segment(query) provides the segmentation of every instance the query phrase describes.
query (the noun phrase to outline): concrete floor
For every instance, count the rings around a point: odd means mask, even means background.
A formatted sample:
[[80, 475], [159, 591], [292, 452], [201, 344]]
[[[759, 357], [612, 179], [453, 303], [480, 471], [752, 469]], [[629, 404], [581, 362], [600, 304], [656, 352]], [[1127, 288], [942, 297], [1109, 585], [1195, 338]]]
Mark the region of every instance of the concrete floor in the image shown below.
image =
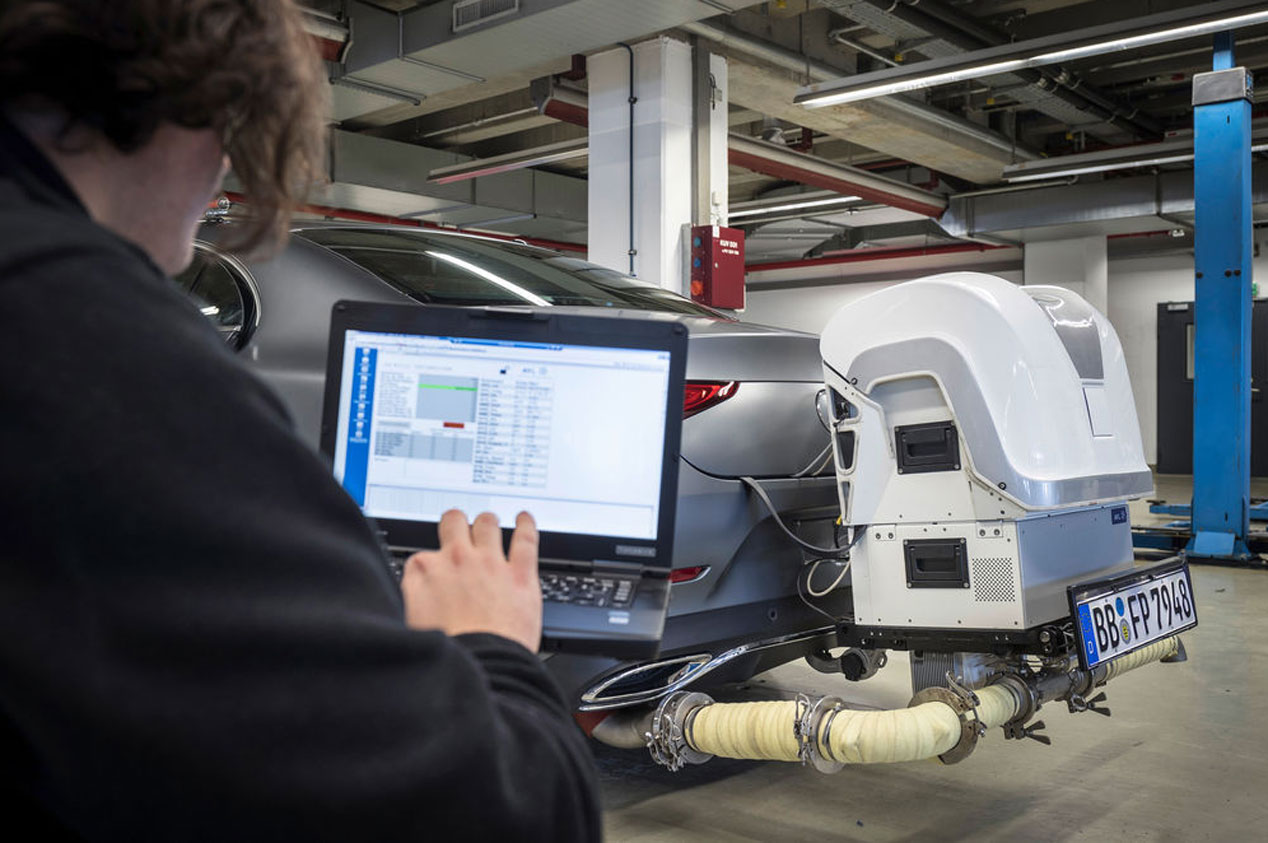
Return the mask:
[[[931, 763], [848, 768], [832, 776], [790, 764], [716, 760], [673, 774], [654, 765], [644, 753], [598, 748], [607, 838], [612, 841], [753, 840], [765, 841], [830, 840], [893, 841], [959, 839], [1225, 841], [1268, 839], [1268, 575], [1268, 571], [1194, 565], [1193, 578], [1201, 625], [1183, 637], [1190, 659], [1184, 664], [1148, 666], [1116, 680], [1107, 690], [1113, 718], [1087, 713], [1068, 715], [1063, 704], [1046, 706], [1041, 714], [1054, 745], [1004, 740], [998, 729], [982, 740], [973, 756], [956, 766]], [[858, 703], [880, 707], [904, 707], [911, 694], [906, 654], [896, 654], [876, 678], [857, 684], [817, 673], [801, 662], [770, 671], [739, 691], [740, 697], [758, 698], [798, 691], [836, 694]], [[1192, 493], [1189, 477], [1158, 477], [1158, 497], [1185, 503]], [[1133, 505], [1133, 518], [1146, 524], [1151, 518], [1144, 503]], [[1268, 496], [1268, 481], [1254, 481], [1253, 496]]]

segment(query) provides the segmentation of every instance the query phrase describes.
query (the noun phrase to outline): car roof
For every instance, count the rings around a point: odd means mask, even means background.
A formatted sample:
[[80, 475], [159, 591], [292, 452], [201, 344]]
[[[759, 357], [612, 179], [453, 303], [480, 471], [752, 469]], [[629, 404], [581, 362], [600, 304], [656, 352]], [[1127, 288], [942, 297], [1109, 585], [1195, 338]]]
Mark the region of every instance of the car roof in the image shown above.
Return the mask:
[[509, 243], [550, 253], [565, 254], [561, 250], [550, 248], [533, 242], [533, 238], [522, 238], [511, 235], [502, 235], [489, 232], [471, 232], [430, 225], [414, 225], [407, 221], [399, 223], [353, 221], [333, 219], [306, 219], [293, 220], [289, 228], [292, 233], [315, 229], [353, 229], [399, 233], [414, 232], [495, 243]]

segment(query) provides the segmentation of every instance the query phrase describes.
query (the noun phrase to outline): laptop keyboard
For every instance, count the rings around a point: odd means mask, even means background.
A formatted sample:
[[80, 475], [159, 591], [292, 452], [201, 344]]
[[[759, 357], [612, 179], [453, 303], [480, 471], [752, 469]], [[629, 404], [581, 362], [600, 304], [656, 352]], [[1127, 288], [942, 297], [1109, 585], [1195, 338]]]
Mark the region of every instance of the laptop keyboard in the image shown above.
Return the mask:
[[[574, 573], [539, 572], [543, 601], [574, 605], [613, 608], [627, 608], [632, 601], [637, 580], [625, 577]], [[390, 573], [398, 581], [402, 578], [406, 556], [390, 553], [387, 558]]]
[[588, 574], [570, 574], [551, 572], [539, 572], [543, 601], [585, 606], [623, 608], [629, 606], [634, 595], [635, 580], [627, 578]]

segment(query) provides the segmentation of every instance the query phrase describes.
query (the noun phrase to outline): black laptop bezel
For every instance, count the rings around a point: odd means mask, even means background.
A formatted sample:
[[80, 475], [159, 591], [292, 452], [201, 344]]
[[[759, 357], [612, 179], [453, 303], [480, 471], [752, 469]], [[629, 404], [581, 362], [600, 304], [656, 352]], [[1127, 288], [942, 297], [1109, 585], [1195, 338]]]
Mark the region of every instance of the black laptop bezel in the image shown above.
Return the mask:
[[[542, 559], [621, 562], [639, 565], [643, 573], [667, 575], [672, 567], [672, 542], [674, 533], [688, 331], [685, 326], [675, 320], [553, 313], [542, 309], [510, 307], [462, 307], [339, 301], [332, 308], [320, 441], [321, 452], [333, 469], [337, 441], [340, 391], [346, 332], [350, 330], [411, 335], [448, 336], [667, 351], [670, 356], [658, 529], [655, 541], [618, 536], [593, 536], [540, 530], [539, 554]], [[439, 547], [436, 523], [374, 517], [374, 521], [392, 547], [429, 549]], [[503, 528], [503, 543], [509, 543], [511, 529]]]

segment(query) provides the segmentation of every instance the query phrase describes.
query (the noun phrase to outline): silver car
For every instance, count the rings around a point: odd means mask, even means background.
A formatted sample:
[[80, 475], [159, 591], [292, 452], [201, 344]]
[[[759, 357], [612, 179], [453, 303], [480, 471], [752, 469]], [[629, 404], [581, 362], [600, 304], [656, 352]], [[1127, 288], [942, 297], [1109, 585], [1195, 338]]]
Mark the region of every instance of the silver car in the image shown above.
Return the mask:
[[[288, 406], [303, 437], [317, 447], [331, 306], [339, 299], [455, 305], [525, 304], [521, 290], [554, 308], [612, 309], [628, 316], [679, 320], [690, 333], [671, 599], [660, 658], [641, 664], [561, 654], [548, 658], [548, 666], [580, 709], [604, 709], [653, 702], [672, 690], [743, 680], [786, 661], [822, 652], [834, 643], [834, 619], [848, 612], [848, 590], [841, 589], [813, 598], [827, 583], [808, 583], [814, 559], [784, 534], [765, 505], [740, 478], [752, 478], [765, 491], [787, 525], [803, 539], [820, 546], [833, 544], [838, 509], [826, 430], [820, 419], [821, 363], [815, 336], [742, 323], [675, 294], [559, 252], [492, 238], [414, 228], [314, 222], [295, 224], [288, 247], [272, 260], [246, 265], [215, 248], [229, 223], [202, 227], [194, 264], [176, 279], [248, 365], [276, 390]], [[514, 290], [489, 279], [512, 279]]]

